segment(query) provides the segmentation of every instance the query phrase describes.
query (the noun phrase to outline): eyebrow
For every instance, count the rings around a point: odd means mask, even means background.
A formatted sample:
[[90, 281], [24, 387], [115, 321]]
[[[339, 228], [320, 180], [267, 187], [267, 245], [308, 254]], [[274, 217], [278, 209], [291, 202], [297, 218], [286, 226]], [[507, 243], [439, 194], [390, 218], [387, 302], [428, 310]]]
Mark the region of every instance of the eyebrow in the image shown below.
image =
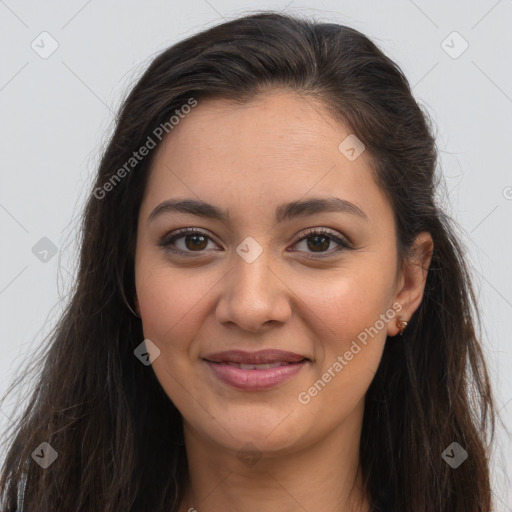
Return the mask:
[[[362, 218], [368, 220], [367, 215], [356, 205], [348, 201], [335, 197], [328, 197], [326, 198], [315, 198], [287, 203], [279, 206], [276, 210], [275, 216], [277, 222], [282, 222], [296, 217], [305, 216], [328, 212], [334, 212], [351, 214]], [[153, 221], [157, 217], [165, 213], [174, 212], [193, 215], [211, 219], [218, 220], [225, 223], [229, 223], [229, 211], [220, 208], [204, 201], [195, 199], [169, 199], [156, 206], [149, 216], [148, 222]]]

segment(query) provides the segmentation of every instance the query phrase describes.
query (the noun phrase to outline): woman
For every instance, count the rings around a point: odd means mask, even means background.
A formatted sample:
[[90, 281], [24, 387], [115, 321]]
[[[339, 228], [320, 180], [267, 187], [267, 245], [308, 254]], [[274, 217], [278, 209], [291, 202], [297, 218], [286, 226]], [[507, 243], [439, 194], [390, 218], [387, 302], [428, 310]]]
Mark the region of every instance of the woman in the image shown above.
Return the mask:
[[477, 310], [463, 254], [448, 219], [435, 203], [436, 147], [426, 114], [419, 107], [401, 70], [359, 31], [335, 24], [316, 23], [274, 13], [260, 13], [225, 23], [176, 44], [156, 58], [125, 100], [85, 211], [78, 281], [68, 308], [53, 335], [38, 386], [14, 433], [0, 479], [2, 510], [149, 511], [422, 511], [471, 512], [491, 510], [487, 446], [493, 430], [493, 402], [476, 329]]

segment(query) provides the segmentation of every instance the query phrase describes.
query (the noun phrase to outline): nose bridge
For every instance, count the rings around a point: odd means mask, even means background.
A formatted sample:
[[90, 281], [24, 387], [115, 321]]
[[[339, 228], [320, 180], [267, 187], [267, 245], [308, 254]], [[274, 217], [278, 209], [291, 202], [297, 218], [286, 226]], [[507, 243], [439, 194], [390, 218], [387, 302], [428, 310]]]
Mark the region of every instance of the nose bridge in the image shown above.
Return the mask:
[[248, 301], [255, 307], [262, 308], [269, 304], [272, 300], [271, 296], [274, 292], [274, 287], [270, 281], [272, 261], [270, 250], [261, 246], [253, 237], [248, 237], [236, 248], [236, 256], [234, 256], [232, 283], [231, 281], [232, 292], [236, 293], [238, 302], [243, 301]]
[[233, 258], [232, 270], [226, 276], [220, 303], [217, 309], [218, 320], [222, 322], [234, 322], [244, 329], [255, 331], [262, 325], [270, 320], [274, 320], [282, 322], [286, 320], [290, 311], [286, 291], [286, 287], [280, 280], [277, 273], [277, 267], [269, 249], [262, 246], [253, 239], [249, 240], [245, 239], [237, 248]]
[[[237, 294], [259, 296], [261, 293], [266, 294], [270, 293], [272, 286], [269, 286], [269, 276], [271, 263], [270, 260], [270, 251], [265, 250], [259, 255], [253, 259], [246, 259], [239, 254], [239, 249], [233, 263], [233, 280], [237, 290]], [[264, 298], [262, 294], [261, 298]]]

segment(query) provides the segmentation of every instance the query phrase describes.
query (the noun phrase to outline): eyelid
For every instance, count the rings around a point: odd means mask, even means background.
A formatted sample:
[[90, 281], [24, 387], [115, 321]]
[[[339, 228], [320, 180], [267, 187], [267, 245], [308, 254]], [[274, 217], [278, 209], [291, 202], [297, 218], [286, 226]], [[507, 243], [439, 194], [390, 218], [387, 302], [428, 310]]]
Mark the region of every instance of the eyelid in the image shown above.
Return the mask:
[[331, 229], [322, 227], [315, 227], [311, 228], [308, 228], [298, 234], [298, 242], [308, 237], [316, 234], [327, 235], [333, 239], [337, 239], [342, 242], [348, 246], [352, 247], [353, 245], [349, 238], [341, 233]]

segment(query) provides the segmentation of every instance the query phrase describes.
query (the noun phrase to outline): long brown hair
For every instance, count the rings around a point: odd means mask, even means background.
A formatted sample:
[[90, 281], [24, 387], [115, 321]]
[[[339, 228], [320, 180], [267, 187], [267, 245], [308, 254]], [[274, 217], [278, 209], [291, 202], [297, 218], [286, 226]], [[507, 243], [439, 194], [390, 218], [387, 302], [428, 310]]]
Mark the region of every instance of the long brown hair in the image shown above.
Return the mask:
[[[208, 97], [228, 98], [243, 103], [270, 89], [285, 89], [318, 99], [367, 146], [377, 182], [387, 194], [395, 214], [400, 258], [403, 262], [416, 235], [423, 230], [432, 233], [434, 250], [423, 299], [403, 336], [388, 341], [379, 368], [367, 393], [360, 452], [361, 465], [370, 502], [375, 504], [380, 496], [393, 496], [397, 511], [489, 512], [491, 508], [488, 450], [494, 429], [494, 411], [489, 382], [478, 339], [478, 313], [463, 252], [450, 221], [436, 203], [437, 151], [429, 115], [419, 106], [401, 69], [364, 35], [352, 28], [332, 23], [322, 23], [266, 11], [236, 19], [204, 31], [173, 46], [157, 56], [124, 101], [113, 134], [104, 153], [83, 218], [78, 275], [70, 303], [50, 336], [44, 353], [37, 361], [37, 386], [13, 426], [0, 480], [1, 510], [15, 512], [18, 481], [25, 462], [29, 459], [25, 511], [52, 512], [59, 510], [107, 512], [177, 510], [188, 479], [181, 416], [159, 384], [151, 367], [143, 365], [133, 354], [143, 339], [141, 321], [129, 310], [134, 294], [134, 257], [137, 217], [155, 150], [129, 169], [126, 164], [150, 136], [158, 146], [155, 129], [164, 125], [172, 135], [169, 118], [188, 103]], [[42, 442], [48, 442], [58, 454], [58, 460], [44, 470], [29, 457]], [[468, 458], [456, 470], [444, 461], [441, 453], [455, 441], [468, 453]]]

